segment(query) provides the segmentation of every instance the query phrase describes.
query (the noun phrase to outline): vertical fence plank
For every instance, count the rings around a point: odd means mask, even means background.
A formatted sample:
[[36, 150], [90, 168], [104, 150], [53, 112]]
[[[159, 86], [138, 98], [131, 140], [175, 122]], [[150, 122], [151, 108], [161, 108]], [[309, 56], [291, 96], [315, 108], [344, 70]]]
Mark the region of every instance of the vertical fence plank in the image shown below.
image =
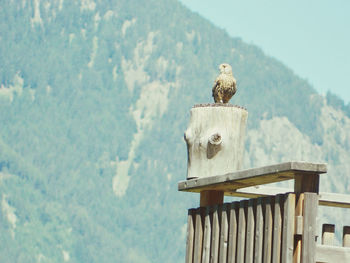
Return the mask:
[[350, 247], [350, 226], [344, 226], [343, 229], [343, 247]]
[[254, 250], [254, 263], [260, 263], [262, 262], [263, 254], [263, 230], [264, 232], [263, 226], [264, 228], [263, 219], [262, 198], [257, 198], [255, 202], [255, 238], [254, 243], [255, 241]]
[[195, 218], [195, 226], [194, 245], [194, 250], [193, 261], [194, 263], [199, 262], [201, 262], [202, 249], [203, 237], [203, 228], [202, 215], [205, 208], [199, 207], [201, 208], [196, 209]]
[[220, 214], [219, 208], [221, 208], [221, 206], [215, 205], [214, 207], [213, 205], [212, 220], [212, 230], [211, 245], [210, 262], [212, 263], [216, 263], [218, 262], [219, 244], [220, 233], [220, 229], [219, 212]]
[[284, 195], [277, 195], [275, 198], [274, 207], [274, 211], [273, 215], [274, 221], [273, 226], [273, 230], [272, 261], [274, 263], [280, 263], [281, 255], [281, 251], [282, 231], [282, 213], [281, 204], [283, 204], [284, 199]]
[[[294, 256], [293, 254], [294, 261], [292, 262], [297, 263], [301, 263], [301, 256], [302, 238], [302, 234], [295, 236], [294, 249]], [[296, 221], [300, 218], [302, 218], [303, 212], [304, 198], [304, 194], [301, 194], [298, 196], [295, 197], [298, 198], [296, 205], [295, 212], [296, 220], [295, 225], [299, 223]]]
[[246, 209], [246, 213], [247, 217], [246, 221], [247, 223], [246, 232], [245, 259], [245, 263], [253, 263], [254, 247], [254, 226], [255, 228], [253, 205], [253, 199], [248, 200], [248, 205]]
[[203, 244], [202, 263], [209, 263], [210, 257], [210, 253], [211, 235], [211, 217], [210, 219], [211, 207], [209, 206], [207, 206], [204, 218], [204, 231]]
[[316, 244], [315, 240], [316, 234], [315, 236], [316, 228], [316, 221], [318, 202], [318, 197], [316, 193], [304, 193], [304, 208], [303, 215], [304, 221], [303, 225], [302, 248], [302, 262], [315, 262]]
[[328, 245], [332, 246], [334, 241], [335, 225], [333, 224], [323, 224], [322, 227], [322, 244], [324, 245]]
[[246, 219], [245, 208], [247, 207], [248, 203], [247, 199], [242, 201], [240, 201], [238, 217], [238, 228], [237, 245], [237, 249], [236, 254], [237, 252], [236, 260], [237, 263], [240, 262], [246, 262], [244, 261], [245, 249], [245, 245], [246, 225]]
[[221, 213], [221, 219], [220, 238], [219, 257], [219, 263], [226, 263], [227, 261], [227, 257], [228, 237], [228, 230], [229, 210], [229, 204], [225, 204], [222, 206]]
[[236, 261], [236, 252], [237, 236], [237, 232], [238, 220], [237, 211], [239, 206], [239, 202], [234, 202], [230, 204], [229, 229], [229, 235], [228, 254], [228, 258], [227, 262], [230, 263], [235, 263]]
[[[284, 198], [283, 213], [283, 217], [282, 240], [282, 262], [285, 263], [292, 263], [293, 261], [294, 236], [295, 218], [295, 194], [286, 194]], [[301, 261], [304, 262], [315, 262], [313, 261]]]
[[185, 262], [188, 263], [192, 263], [193, 261], [193, 254], [194, 236], [194, 219], [195, 209], [189, 209], [188, 211], [187, 230], [186, 250], [186, 257]]
[[272, 210], [271, 203], [273, 198], [267, 197], [263, 199], [264, 217], [264, 245], [263, 262], [265, 263], [269, 263], [271, 262], [272, 242], [272, 229], [273, 225]]

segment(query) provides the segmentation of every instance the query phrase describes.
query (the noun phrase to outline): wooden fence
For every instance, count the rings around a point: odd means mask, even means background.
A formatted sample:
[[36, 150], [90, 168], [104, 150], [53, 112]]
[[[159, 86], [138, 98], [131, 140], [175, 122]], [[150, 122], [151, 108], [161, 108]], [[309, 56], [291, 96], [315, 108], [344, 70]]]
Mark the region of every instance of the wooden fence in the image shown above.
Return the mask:
[[[316, 221], [318, 206], [323, 205], [350, 208], [350, 197], [341, 194], [318, 194], [319, 179], [318, 175], [326, 170], [323, 166], [309, 163], [285, 163], [272, 166], [251, 169], [220, 176], [187, 180], [179, 183], [179, 191], [201, 192], [201, 207], [188, 210], [188, 222], [186, 256], [186, 263], [218, 263], [256, 263], [260, 262], [303, 263], [325, 262], [350, 263], [350, 227], [345, 225], [343, 233], [343, 247], [333, 247], [334, 231], [334, 225], [324, 225], [322, 233], [322, 244], [317, 244], [317, 232]], [[261, 188], [253, 190], [251, 186], [291, 179], [295, 179], [295, 187], [293, 193], [276, 194], [277, 188]], [[230, 203], [220, 203], [220, 192], [222, 195], [253, 197], [249, 199]]]
[[294, 226], [293, 220], [295, 211], [295, 194], [285, 194], [271, 197], [258, 198], [212, 206], [189, 209], [188, 216], [188, 230], [186, 262], [226, 262], [230, 263], [239, 262], [281, 262], [281, 258], [285, 262], [292, 262], [293, 258]]
[[[322, 235], [322, 245], [316, 245], [316, 211], [312, 211], [317, 198], [315, 194], [305, 193], [300, 198], [303, 202], [300, 209], [297, 204], [295, 194], [289, 193], [276, 195], [275, 197], [267, 197], [257, 198], [218, 205], [188, 209], [188, 230], [186, 256], [186, 263], [209, 262], [229, 263], [242, 262], [248, 263], [279, 262], [329, 262], [346, 263], [350, 262], [350, 226], [343, 227], [343, 247], [333, 247], [335, 225], [323, 224]], [[305, 242], [302, 248], [300, 240]]]
[[338, 263], [343, 262], [350, 262], [350, 226], [343, 226], [343, 238], [342, 243], [343, 247], [334, 246], [334, 240], [335, 224], [324, 224], [322, 227], [322, 245], [316, 245], [316, 262], [334, 262]]

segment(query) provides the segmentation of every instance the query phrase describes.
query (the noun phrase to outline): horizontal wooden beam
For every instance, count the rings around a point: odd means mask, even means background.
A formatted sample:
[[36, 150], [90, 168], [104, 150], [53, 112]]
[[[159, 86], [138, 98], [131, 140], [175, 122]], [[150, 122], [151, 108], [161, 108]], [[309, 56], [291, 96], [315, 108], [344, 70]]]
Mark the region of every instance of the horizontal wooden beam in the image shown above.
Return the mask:
[[288, 180], [295, 179], [296, 176], [312, 176], [328, 172], [326, 164], [321, 164], [302, 162], [287, 162], [273, 165], [250, 169], [238, 171], [231, 173], [201, 178], [196, 178], [184, 181], [178, 183], [178, 191], [199, 192], [207, 190], [212, 190], [228, 192], [238, 189], [247, 187], [272, 183]]
[[350, 208], [350, 195], [339, 194], [333, 193], [320, 193], [319, 200], [319, 204], [324, 206], [328, 206], [346, 208]]
[[[225, 195], [230, 196], [249, 198], [254, 198], [270, 196], [274, 196], [278, 194], [293, 192], [293, 189], [287, 188], [276, 187], [260, 186], [253, 186], [255, 187], [250, 187], [238, 189], [234, 191], [229, 192], [225, 192]], [[339, 194], [331, 193], [322, 193], [322, 191], [319, 195], [319, 205], [326, 206], [345, 208], [350, 208], [350, 195]]]
[[317, 245], [316, 248], [316, 254], [315, 256], [316, 262], [323, 262], [325, 263], [330, 262], [328, 263], [337, 262], [350, 262], [350, 248], [332, 246], [322, 245]]

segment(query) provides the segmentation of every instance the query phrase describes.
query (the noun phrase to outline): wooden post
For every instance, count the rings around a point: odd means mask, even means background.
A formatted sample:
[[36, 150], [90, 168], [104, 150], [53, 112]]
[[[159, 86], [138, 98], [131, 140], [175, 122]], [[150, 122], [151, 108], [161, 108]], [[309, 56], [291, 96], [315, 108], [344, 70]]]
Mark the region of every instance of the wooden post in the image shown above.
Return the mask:
[[200, 105], [191, 109], [191, 116], [189, 124], [184, 136], [187, 146], [188, 156], [187, 179], [198, 178], [221, 175], [239, 170], [242, 166], [243, 160], [244, 145], [245, 131], [248, 113], [245, 109], [228, 104], [224, 105], [211, 104], [202, 106]]
[[322, 229], [322, 244], [324, 245], [328, 245], [332, 246], [334, 241], [335, 225], [333, 224], [323, 224]]
[[[184, 136], [187, 146], [188, 157], [187, 174], [187, 179], [198, 178], [227, 174], [241, 169], [243, 160], [244, 144], [245, 130], [248, 113], [245, 109], [235, 106], [229, 104], [224, 106], [215, 104], [211, 104], [203, 106], [199, 105], [191, 109], [191, 116], [189, 124]], [[200, 196], [200, 206], [205, 206], [218, 204], [222, 204], [224, 193], [217, 191], [203, 191]]]
[[[303, 218], [304, 223], [303, 227], [305, 227], [305, 223], [307, 225], [315, 223], [316, 225], [316, 218], [314, 218], [315, 222], [313, 222], [309, 215], [309, 211], [310, 207], [305, 209], [304, 202], [304, 193], [319, 193], [319, 174], [296, 174], [294, 182], [294, 192], [296, 195], [295, 226], [299, 228], [298, 219]], [[295, 235], [294, 242], [293, 263], [306, 262], [310, 261], [302, 261], [308, 256], [313, 257], [309, 254], [315, 252], [315, 250], [311, 252], [306, 255], [303, 255], [308, 251], [304, 249], [310, 245], [312, 241], [308, 239], [311, 234], [307, 235], [303, 231], [303, 235]], [[310, 213], [316, 217], [317, 211], [317, 207], [318, 203], [314, 203], [315, 207], [311, 209]], [[304, 235], [306, 235], [306, 240], [304, 240]], [[317, 226], [312, 225], [313, 229]], [[307, 242], [310, 244], [303, 244]], [[316, 248], [312, 246], [313, 250]], [[308, 206], [310, 203], [308, 200]], [[304, 216], [307, 215], [307, 217]]]
[[224, 196], [224, 192], [222, 191], [202, 191], [200, 194], [200, 206], [203, 207], [208, 206], [212, 206], [218, 204], [223, 204]]
[[308, 192], [317, 193], [318, 195], [319, 191], [319, 174], [311, 174], [313, 175], [307, 174], [297, 174], [295, 177], [294, 188], [294, 192], [298, 195], [302, 193]]
[[343, 247], [350, 247], [350, 226], [344, 226], [343, 229]]
[[304, 193], [304, 199], [303, 224], [302, 245], [302, 249], [301, 262], [315, 262], [316, 246], [316, 222], [318, 202], [318, 197], [316, 193]]

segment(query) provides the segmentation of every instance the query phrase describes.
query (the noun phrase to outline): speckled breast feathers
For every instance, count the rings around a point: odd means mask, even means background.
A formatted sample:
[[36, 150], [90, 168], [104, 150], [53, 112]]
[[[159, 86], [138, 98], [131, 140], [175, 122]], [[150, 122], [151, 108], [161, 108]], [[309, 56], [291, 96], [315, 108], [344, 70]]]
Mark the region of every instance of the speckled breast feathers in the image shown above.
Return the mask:
[[236, 81], [234, 77], [233, 78], [232, 70], [231, 66], [228, 64], [222, 64], [219, 66], [220, 72], [219, 76], [215, 79], [214, 85], [212, 89], [212, 95], [214, 99], [215, 103], [227, 103], [236, 92]]

